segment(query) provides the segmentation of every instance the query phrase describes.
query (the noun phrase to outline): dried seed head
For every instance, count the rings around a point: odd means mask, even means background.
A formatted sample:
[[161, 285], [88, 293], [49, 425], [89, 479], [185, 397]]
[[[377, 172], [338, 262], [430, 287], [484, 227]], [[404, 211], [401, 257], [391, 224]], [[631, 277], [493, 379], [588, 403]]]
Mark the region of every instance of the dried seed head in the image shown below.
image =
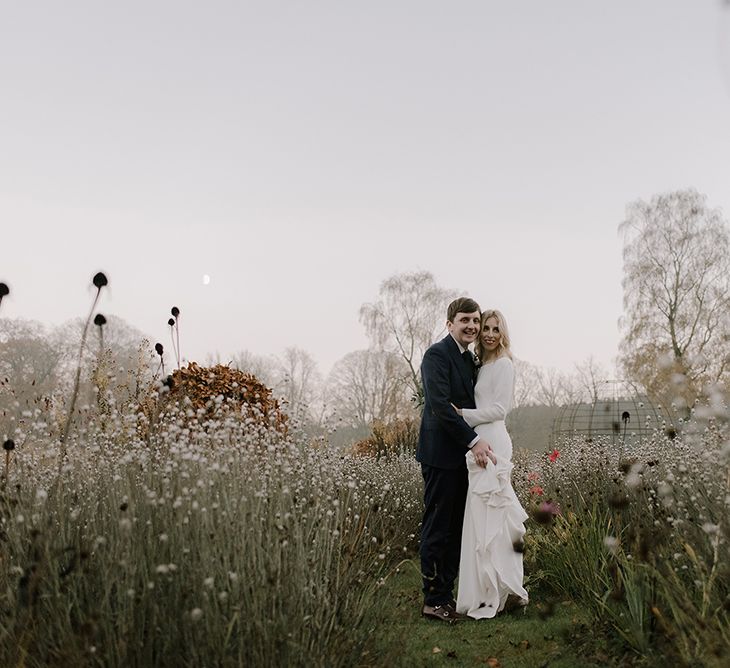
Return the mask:
[[172, 390], [174, 386], [174, 381], [172, 375], [168, 375], [162, 382], [163, 386], [165, 386]]
[[171, 313], [173, 317], [178, 318], [180, 314], [180, 311], [178, 307], [174, 306], [173, 306], [171, 310]]
[[608, 502], [609, 506], [616, 509], [626, 508], [629, 504], [629, 498], [624, 494], [618, 493], [614, 493], [609, 497]]
[[160, 343], [156, 343], [155, 345], [155, 349], [156, 353], [160, 356], [164, 355], [163, 354], [164, 349], [162, 344]]
[[11, 439], [7, 439], [3, 444], [3, 449], [8, 452], [14, 450], [15, 448], [15, 444], [13, 440]]
[[555, 517], [560, 514], [559, 506], [551, 501], [543, 501], [538, 508], [533, 509], [531, 514], [533, 519], [540, 524], [551, 524]]
[[9, 295], [10, 291], [8, 286], [5, 282], [0, 282], [0, 300], [4, 297], [8, 295]]
[[624, 474], [628, 474], [632, 469], [632, 467], [638, 462], [634, 457], [630, 459], [624, 459], [619, 462], [619, 470]]
[[94, 321], [94, 325], [101, 327], [105, 325], [107, 321], [104, 315], [103, 315], [99, 313], [95, 316]]
[[175, 320], [172, 318], [170, 318], [167, 324], [171, 327], [173, 327], [175, 324]]
[[93, 285], [99, 289], [109, 284], [107, 278], [103, 272], [99, 272], [93, 276]]

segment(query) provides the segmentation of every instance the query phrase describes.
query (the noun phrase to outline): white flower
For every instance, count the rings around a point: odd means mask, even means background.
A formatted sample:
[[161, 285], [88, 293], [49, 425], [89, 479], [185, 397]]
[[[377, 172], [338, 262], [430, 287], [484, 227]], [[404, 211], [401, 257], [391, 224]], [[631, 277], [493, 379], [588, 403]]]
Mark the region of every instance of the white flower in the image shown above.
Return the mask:
[[617, 538], [613, 536], [606, 536], [603, 541], [604, 545], [609, 552], [613, 554], [617, 554], [619, 543]]
[[205, 578], [203, 583], [206, 588], [212, 589], [214, 585], [214, 578], [212, 577], [207, 577], [209, 578]]
[[203, 612], [201, 608], [195, 608], [190, 611], [190, 617], [192, 621], [196, 622], [200, 620], [203, 616]]
[[633, 489], [638, 488], [641, 484], [641, 478], [639, 474], [634, 471], [630, 471], [627, 475], [625, 479], [625, 483], [628, 488]]
[[662, 497], [667, 497], [671, 495], [673, 490], [671, 486], [667, 482], [663, 482], [658, 486], [657, 493]]

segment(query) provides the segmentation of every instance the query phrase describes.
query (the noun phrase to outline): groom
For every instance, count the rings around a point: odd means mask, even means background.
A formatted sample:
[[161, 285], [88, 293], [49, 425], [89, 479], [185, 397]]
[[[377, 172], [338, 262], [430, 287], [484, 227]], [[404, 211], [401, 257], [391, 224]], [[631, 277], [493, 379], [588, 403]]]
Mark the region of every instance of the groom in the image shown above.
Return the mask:
[[421, 366], [421, 373], [425, 399], [416, 457], [421, 464], [424, 483], [424, 512], [421, 535], [420, 552], [424, 599], [423, 616], [449, 622], [464, 617], [456, 612], [453, 589], [459, 566], [462, 528], [468, 484], [465, 455], [470, 448], [478, 464], [485, 467], [492, 448], [455, 412], [452, 404], [462, 408], [474, 408], [474, 359], [467, 346], [475, 341], [480, 332], [480, 307], [473, 299], [462, 297], [449, 304], [447, 311], [447, 326], [449, 334], [426, 351]]

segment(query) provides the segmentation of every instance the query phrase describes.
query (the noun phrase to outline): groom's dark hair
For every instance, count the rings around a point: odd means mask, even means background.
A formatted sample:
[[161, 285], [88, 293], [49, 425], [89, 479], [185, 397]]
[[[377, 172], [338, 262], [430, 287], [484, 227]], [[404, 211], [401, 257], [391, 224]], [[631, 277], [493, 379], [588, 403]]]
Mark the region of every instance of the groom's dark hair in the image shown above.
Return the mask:
[[477, 302], [470, 298], [466, 297], [460, 297], [449, 304], [447, 311], [447, 322], [454, 322], [457, 313], [470, 313], [477, 312], [481, 313], [481, 310]]

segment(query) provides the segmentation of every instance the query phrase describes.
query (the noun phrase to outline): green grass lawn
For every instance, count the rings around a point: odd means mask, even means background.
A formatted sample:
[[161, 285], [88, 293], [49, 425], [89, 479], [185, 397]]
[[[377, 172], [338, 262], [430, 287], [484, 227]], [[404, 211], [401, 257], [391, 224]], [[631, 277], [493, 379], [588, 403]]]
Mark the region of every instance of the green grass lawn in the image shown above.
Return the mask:
[[558, 668], [604, 666], [612, 664], [603, 639], [595, 637], [590, 625], [589, 616], [574, 603], [533, 593], [530, 605], [526, 609], [500, 615], [493, 620], [464, 621], [451, 625], [420, 617], [421, 604], [420, 579], [416, 562], [404, 562], [397, 573], [390, 576], [380, 591], [379, 620], [375, 621], [373, 639], [367, 655], [367, 665], [378, 666], [487, 666], [507, 668], [533, 668], [545, 667]]

